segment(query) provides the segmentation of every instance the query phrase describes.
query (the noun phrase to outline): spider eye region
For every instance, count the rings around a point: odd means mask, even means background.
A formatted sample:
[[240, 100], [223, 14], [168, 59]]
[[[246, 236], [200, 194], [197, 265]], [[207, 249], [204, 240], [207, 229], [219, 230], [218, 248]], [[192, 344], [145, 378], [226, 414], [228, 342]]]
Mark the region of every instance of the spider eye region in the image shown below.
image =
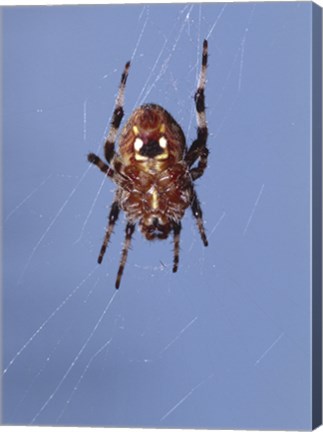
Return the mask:
[[136, 138], [134, 144], [134, 148], [136, 152], [139, 152], [143, 146], [143, 142], [140, 138]]
[[167, 159], [169, 155], [167, 148], [168, 145], [167, 140], [164, 136], [161, 136], [158, 141], [155, 139], [151, 138], [142, 139], [138, 137], [135, 140], [133, 145], [135, 153], [135, 159], [138, 161], [144, 161], [148, 159], [153, 159], [160, 160]]
[[166, 149], [168, 144], [166, 139], [163, 135], [159, 140], [159, 144], [161, 148]]
[[149, 158], [154, 158], [164, 152], [163, 148], [160, 146], [158, 141], [152, 140], [150, 141], [149, 141], [141, 148], [140, 153], [142, 156], [146, 156]]

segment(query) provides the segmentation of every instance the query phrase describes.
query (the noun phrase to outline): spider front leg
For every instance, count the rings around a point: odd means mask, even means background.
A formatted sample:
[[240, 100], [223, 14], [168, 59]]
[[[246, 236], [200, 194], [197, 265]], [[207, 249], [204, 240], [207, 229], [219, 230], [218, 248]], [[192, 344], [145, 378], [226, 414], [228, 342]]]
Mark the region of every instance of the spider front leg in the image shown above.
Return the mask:
[[185, 160], [188, 166], [191, 167], [198, 159], [198, 164], [196, 168], [191, 168], [190, 171], [193, 181], [202, 176], [207, 165], [207, 160], [209, 152], [206, 146], [208, 135], [208, 131], [205, 110], [205, 94], [206, 76], [208, 56], [208, 44], [206, 40], [204, 40], [202, 58], [202, 63], [198, 86], [194, 97], [196, 110], [198, 128], [197, 129], [197, 139], [193, 142], [186, 155]]
[[118, 130], [120, 126], [124, 113], [123, 107], [124, 105], [124, 96], [126, 83], [130, 66], [130, 62], [127, 62], [125, 66], [122, 74], [118, 92], [117, 97], [115, 103], [115, 108], [112, 117], [109, 130], [104, 147], [104, 152], [106, 160], [110, 163], [114, 156], [115, 152], [114, 148]]
[[[110, 124], [110, 128], [104, 145], [104, 152], [106, 160], [109, 164], [115, 155], [114, 147], [117, 135], [118, 130], [120, 126], [124, 113], [123, 107], [124, 103], [124, 95], [126, 83], [130, 66], [130, 62], [127, 62], [121, 77], [121, 79], [117, 96], [115, 103], [115, 107]], [[91, 152], [88, 156], [88, 161], [93, 164], [97, 166], [100, 170], [106, 174], [111, 177], [113, 176], [113, 170], [109, 169], [108, 165], [103, 162], [98, 156]]]
[[115, 285], [116, 289], [118, 289], [120, 285], [121, 279], [126, 262], [128, 254], [128, 251], [131, 243], [131, 239], [135, 228], [135, 224], [128, 222], [126, 226], [126, 232], [125, 241], [120, 262], [120, 264]]
[[109, 177], [113, 177], [114, 174], [114, 170], [112, 169], [96, 155], [93, 153], [89, 153], [87, 158], [89, 162], [95, 165], [105, 174]]

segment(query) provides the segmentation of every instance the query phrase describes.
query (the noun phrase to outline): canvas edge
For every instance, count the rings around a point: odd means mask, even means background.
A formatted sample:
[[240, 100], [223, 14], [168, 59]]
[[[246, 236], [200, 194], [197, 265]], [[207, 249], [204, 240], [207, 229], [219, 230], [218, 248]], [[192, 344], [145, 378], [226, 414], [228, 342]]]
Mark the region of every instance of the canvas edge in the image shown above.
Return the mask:
[[312, 396], [312, 428], [314, 429], [322, 425], [322, 8], [316, 4], [312, 2], [312, 86], [311, 90], [312, 94], [312, 168], [311, 172], [312, 178], [312, 230], [311, 234], [312, 238], [312, 330]]
[[[3, 338], [3, 321], [2, 323], [3, 312], [3, 255], [2, 251], [3, 245], [3, 192], [2, 188], [3, 184], [3, 179], [1, 175], [0, 180], [0, 318], [0, 371], [1, 369], [0, 378], [0, 424], [2, 424], [3, 414], [3, 400], [2, 396], [3, 386], [2, 376], [3, 364], [3, 348], [2, 344]], [[3, 38], [3, 9], [1, 6], [0, 11], [0, 169], [3, 173], [3, 161], [2, 159], [3, 145], [3, 87], [2, 89], [3, 83]]]

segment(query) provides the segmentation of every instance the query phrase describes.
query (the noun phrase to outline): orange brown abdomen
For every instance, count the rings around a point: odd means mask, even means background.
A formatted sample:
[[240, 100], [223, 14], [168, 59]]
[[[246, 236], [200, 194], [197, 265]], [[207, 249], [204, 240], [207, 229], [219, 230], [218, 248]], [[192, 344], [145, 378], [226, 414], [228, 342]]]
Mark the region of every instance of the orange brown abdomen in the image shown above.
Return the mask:
[[190, 205], [191, 189], [191, 185], [188, 171], [184, 164], [178, 163], [160, 172], [153, 174], [148, 173], [131, 168], [126, 169], [126, 173], [131, 175], [132, 179], [133, 188], [131, 192], [122, 191], [120, 198], [123, 210], [126, 214], [128, 220], [139, 221], [139, 226], [143, 235], [149, 240], [157, 238], [162, 239], [167, 238], [170, 232], [174, 228], [172, 222], [179, 222], [183, 216], [187, 207]]

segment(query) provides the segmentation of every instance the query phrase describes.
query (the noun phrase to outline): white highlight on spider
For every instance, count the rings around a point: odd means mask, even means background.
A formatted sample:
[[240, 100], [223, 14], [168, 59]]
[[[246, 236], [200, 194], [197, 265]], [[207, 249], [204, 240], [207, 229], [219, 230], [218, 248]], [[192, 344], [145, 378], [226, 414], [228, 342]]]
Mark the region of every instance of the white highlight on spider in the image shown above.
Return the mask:
[[163, 135], [159, 140], [159, 144], [161, 148], [165, 149], [166, 148], [168, 144], [166, 139]]
[[139, 149], [141, 149], [143, 145], [143, 141], [139, 138], [136, 138], [135, 142], [134, 143], [134, 148], [137, 152], [141, 150]]
[[151, 204], [153, 209], [156, 210], [158, 207], [158, 194], [156, 189], [154, 185], [148, 190], [148, 192], [151, 196], [152, 194], [152, 200]]

